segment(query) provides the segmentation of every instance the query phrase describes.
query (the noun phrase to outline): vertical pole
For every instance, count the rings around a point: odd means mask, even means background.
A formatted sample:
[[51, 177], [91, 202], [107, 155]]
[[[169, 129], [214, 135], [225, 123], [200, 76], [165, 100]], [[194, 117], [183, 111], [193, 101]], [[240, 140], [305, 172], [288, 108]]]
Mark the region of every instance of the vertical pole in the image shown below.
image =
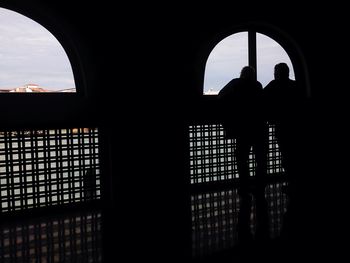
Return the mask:
[[249, 30], [248, 33], [248, 54], [249, 66], [253, 67], [255, 70], [256, 73], [257, 71], [257, 54], [256, 37], [256, 32], [252, 30]]

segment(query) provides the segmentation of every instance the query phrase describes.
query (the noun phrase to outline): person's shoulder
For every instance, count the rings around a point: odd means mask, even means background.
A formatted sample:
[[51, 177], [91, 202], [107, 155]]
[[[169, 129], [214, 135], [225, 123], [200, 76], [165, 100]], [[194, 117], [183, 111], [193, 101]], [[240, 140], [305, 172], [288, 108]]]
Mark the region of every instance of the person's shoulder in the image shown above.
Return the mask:
[[256, 86], [261, 89], [263, 88], [263, 85], [260, 83], [262, 82], [256, 81]]
[[240, 78], [235, 78], [231, 80], [228, 84], [229, 86], [229, 84], [234, 85], [242, 81], [241, 80]]
[[300, 85], [299, 81], [291, 79], [290, 80], [291, 85], [296, 87], [300, 86]]
[[233, 78], [235, 79], [231, 79], [224, 87], [224, 88], [228, 87], [233, 86], [240, 82], [240, 79], [238, 78]]
[[264, 90], [268, 90], [274, 88], [276, 85], [276, 80], [274, 79], [272, 80], [265, 86]]
[[239, 80], [240, 79], [236, 78], [231, 80], [220, 90], [223, 91], [233, 88], [231, 87], [234, 87], [238, 84]]
[[301, 98], [305, 96], [305, 86], [300, 83], [300, 81], [295, 80], [291, 80], [290, 83], [290, 92], [294, 94], [297, 97]]
[[298, 89], [299, 87], [299, 82], [296, 80], [292, 79], [288, 79], [286, 82], [285, 86], [287, 87], [285, 88], [288, 88], [292, 90]]

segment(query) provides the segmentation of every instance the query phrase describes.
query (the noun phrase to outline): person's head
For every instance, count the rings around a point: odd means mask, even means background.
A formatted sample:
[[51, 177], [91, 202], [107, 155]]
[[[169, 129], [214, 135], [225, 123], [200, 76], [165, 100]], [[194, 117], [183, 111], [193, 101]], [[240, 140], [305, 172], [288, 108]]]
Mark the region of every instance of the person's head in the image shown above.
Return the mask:
[[255, 80], [255, 69], [253, 67], [249, 66], [244, 66], [246, 67], [243, 67], [240, 73], [240, 78], [245, 79], [251, 80]]
[[288, 79], [289, 77], [289, 68], [287, 64], [282, 62], [275, 65], [274, 70], [274, 78], [278, 80], [281, 79]]

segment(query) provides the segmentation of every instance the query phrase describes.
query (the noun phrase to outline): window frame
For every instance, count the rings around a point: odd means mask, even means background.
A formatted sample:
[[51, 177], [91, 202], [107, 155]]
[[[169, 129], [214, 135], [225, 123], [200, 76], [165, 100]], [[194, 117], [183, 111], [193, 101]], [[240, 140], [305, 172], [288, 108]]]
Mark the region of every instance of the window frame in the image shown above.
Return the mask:
[[293, 66], [295, 77], [304, 88], [304, 93], [306, 98], [311, 97], [311, 92], [307, 66], [301, 49], [295, 40], [281, 29], [273, 25], [264, 22], [256, 21], [254, 22], [249, 22], [217, 32], [212, 38], [207, 40], [206, 45], [201, 47], [196, 64], [201, 69], [200, 86], [200, 91], [198, 90], [202, 99], [209, 100], [215, 99], [218, 95], [210, 94], [204, 94], [204, 79], [206, 68], [206, 63], [215, 46], [227, 37], [237, 33], [248, 32], [248, 65], [257, 68], [257, 33], [265, 35], [278, 43], [286, 52], [290, 59]]
[[[0, 93], [0, 97], [12, 98], [19, 100], [16, 98], [27, 97], [30, 101], [32, 97], [53, 97], [57, 98], [61, 97], [65, 98], [70, 97], [86, 97], [89, 93], [87, 85], [87, 76], [86, 71], [83, 67], [84, 63], [84, 56], [80, 55], [79, 49], [77, 41], [75, 41], [69, 36], [77, 32], [65, 32], [69, 29], [72, 29], [67, 24], [60, 26], [56, 25], [56, 21], [51, 18], [47, 10], [41, 10], [36, 6], [32, 6], [24, 4], [12, 3], [5, 2], [0, 4], [0, 8], [6, 9], [12, 11], [29, 19], [32, 20], [47, 30], [59, 43], [65, 52], [71, 67], [75, 86], [75, 92], [25, 92], [21, 93], [17, 92], [8, 92]], [[60, 21], [61, 24], [64, 21]], [[24, 85], [28, 83], [23, 83]]]

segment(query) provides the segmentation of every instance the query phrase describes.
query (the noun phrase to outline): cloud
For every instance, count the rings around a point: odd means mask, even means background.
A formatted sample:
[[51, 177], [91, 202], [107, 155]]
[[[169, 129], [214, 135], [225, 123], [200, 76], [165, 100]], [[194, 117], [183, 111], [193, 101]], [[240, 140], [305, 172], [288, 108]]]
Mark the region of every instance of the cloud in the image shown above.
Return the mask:
[[63, 48], [56, 38], [46, 29], [36, 22], [18, 13], [0, 7], [0, 88], [7, 87], [16, 87], [21, 86], [27, 83], [35, 83], [48, 88], [55, 89], [71, 88], [75, 87], [72, 69], [68, 58]]

